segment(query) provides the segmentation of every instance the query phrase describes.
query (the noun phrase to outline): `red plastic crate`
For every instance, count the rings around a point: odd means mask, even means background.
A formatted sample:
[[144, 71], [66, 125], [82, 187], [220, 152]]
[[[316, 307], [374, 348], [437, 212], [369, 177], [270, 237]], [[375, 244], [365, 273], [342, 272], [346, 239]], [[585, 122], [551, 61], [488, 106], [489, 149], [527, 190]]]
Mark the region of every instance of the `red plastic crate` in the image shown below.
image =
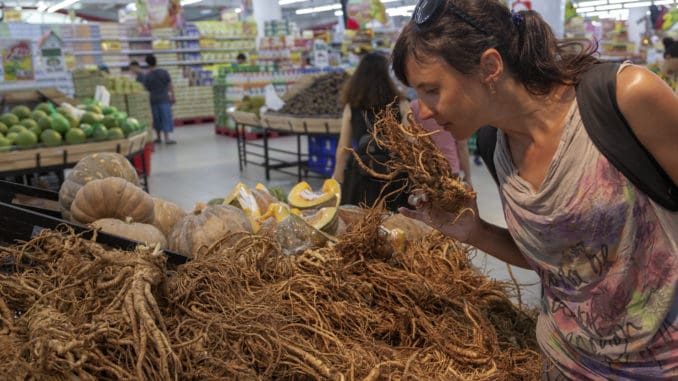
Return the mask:
[[[145, 164], [145, 172], [147, 176], [151, 174], [151, 155], [154, 150], [154, 143], [147, 143], [144, 148], [143, 152]], [[144, 168], [142, 168], [142, 161], [140, 155], [133, 158], [134, 167], [140, 172], [144, 171]]]

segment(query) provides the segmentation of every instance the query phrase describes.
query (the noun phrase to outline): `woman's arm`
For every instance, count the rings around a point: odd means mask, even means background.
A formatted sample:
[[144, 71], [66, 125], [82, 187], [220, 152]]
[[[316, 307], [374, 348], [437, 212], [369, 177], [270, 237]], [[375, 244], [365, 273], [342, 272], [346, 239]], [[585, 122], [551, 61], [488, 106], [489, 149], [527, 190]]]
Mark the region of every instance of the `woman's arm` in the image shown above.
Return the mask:
[[342, 116], [342, 123], [339, 138], [335, 155], [335, 169], [332, 178], [336, 179], [339, 183], [343, 183], [344, 179], [344, 172], [350, 153], [343, 148], [351, 148], [352, 133], [351, 128], [351, 110], [350, 105], [346, 104], [344, 108]]
[[621, 111], [633, 132], [642, 144], [653, 156], [673, 181], [678, 185], [678, 156], [674, 153], [678, 145], [678, 98], [667, 84], [654, 74], [647, 70], [636, 66], [629, 66], [620, 72], [617, 78], [617, 100]]

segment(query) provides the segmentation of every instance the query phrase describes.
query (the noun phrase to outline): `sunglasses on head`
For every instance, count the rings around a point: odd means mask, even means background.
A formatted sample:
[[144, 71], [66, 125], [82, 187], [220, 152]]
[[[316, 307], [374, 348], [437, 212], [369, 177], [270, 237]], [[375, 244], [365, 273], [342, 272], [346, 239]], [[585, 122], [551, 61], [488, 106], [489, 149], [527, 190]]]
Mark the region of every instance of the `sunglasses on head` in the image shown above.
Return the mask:
[[[418, 27], [422, 27], [434, 20], [438, 16], [446, 11], [447, 0], [419, 0], [413, 12], [412, 19]], [[488, 35], [489, 33], [464, 11], [450, 2], [447, 8], [456, 16], [482, 33]]]

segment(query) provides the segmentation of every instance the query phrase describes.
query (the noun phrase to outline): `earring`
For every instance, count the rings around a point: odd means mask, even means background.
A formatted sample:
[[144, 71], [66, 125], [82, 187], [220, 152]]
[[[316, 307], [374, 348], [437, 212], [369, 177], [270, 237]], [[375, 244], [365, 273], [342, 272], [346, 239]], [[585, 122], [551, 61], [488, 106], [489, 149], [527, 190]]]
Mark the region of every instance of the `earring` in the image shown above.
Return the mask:
[[496, 90], [494, 81], [490, 81], [492, 82], [489, 82], [488, 87], [489, 85], [490, 93], [492, 94], [496, 94]]

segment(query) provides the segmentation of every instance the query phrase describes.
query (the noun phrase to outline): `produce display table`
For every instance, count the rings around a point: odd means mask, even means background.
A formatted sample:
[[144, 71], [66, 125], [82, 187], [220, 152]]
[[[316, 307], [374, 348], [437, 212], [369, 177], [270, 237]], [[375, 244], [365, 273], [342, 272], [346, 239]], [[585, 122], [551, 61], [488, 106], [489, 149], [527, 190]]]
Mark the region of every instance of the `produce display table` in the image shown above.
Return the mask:
[[102, 152], [113, 152], [118, 153], [132, 160], [138, 157], [141, 162], [140, 176], [144, 189], [148, 192], [148, 185], [144, 149], [148, 136], [149, 135], [144, 131], [123, 139], [53, 147], [45, 147], [33, 149], [4, 152], [0, 153], [0, 178], [29, 175], [44, 172], [56, 172], [59, 179], [59, 185], [64, 181], [63, 170], [74, 167], [79, 160], [90, 154]]
[[[299, 181], [308, 176], [309, 167], [308, 163], [309, 153], [302, 150], [301, 136], [338, 136], [341, 129], [341, 119], [297, 117], [285, 115], [271, 114], [264, 114], [259, 117], [253, 113], [235, 111], [231, 114], [236, 126], [239, 166], [241, 172], [246, 164], [251, 164], [264, 167], [266, 180], [270, 180], [270, 171], [274, 170], [297, 177]], [[292, 150], [273, 147], [269, 146], [269, 138], [272, 132], [296, 135], [296, 149]], [[245, 140], [245, 134], [247, 126], [260, 128], [263, 130], [261, 142]], [[262, 159], [264, 161], [251, 161], [248, 156]], [[296, 172], [291, 172], [288, 168], [296, 168]]]

